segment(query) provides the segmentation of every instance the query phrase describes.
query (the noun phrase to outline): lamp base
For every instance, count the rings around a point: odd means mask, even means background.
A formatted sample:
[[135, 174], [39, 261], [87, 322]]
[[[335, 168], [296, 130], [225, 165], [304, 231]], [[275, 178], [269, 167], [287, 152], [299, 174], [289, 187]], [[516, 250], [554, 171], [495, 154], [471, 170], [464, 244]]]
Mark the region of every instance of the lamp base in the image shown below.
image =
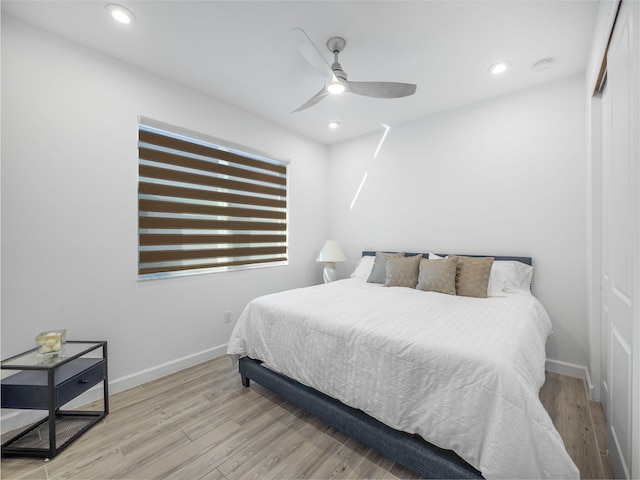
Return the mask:
[[337, 272], [335, 262], [325, 262], [325, 266], [323, 272], [323, 277], [324, 283], [329, 283], [333, 281], [337, 280]]

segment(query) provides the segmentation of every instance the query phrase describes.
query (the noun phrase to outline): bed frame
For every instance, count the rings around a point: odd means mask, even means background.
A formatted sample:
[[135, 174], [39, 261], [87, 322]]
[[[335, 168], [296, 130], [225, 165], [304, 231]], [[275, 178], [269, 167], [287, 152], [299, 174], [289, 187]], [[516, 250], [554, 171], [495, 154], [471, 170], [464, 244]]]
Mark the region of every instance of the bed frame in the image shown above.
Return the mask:
[[[518, 261], [522, 263], [532, 266], [532, 257], [514, 256], [504, 256], [482, 255], [474, 255], [454, 254], [458, 255], [477, 258], [482, 257], [493, 256], [495, 260], [500, 261]], [[375, 256], [377, 251], [363, 251], [362, 254], [364, 256]], [[412, 256], [420, 254], [420, 253], [410, 253], [406, 252], [404, 256]], [[445, 254], [437, 253], [435, 254], [443, 258], [449, 255], [454, 255], [452, 254]], [[428, 258], [428, 253], [421, 253], [424, 258]], [[397, 253], [395, 252], [384, 252], [387, 253]]]
[[[483, 478], [480, 472], [452, 451], [440, 448], [425, 441], [421, 437], [393, 429], [361, 411], [348, 406], [314, 389], [263, 366], [260, 360], [244, 357], [239, 360], [239, 370], [243, 385], [248, 388], [252, 380], [335, 428], [351, 436], [357, 440], [424, 478], [452, 479]], [[528, 265], [532, 264], [531, 257], [494, 256], [495, 260], [504, 260], [519, 261]], [[375, 256], [375, 251], [364, 251], [363, 256]], [[405, 253], [407, 257], [416, 253]], [[429, 254], [422, 254], [427, 259]]]
[[347, 434], [394, 461], [425, 478], [437, 478], [474, 479], [483, 478], [480, 472], [464, 461], [452, 451], [439, 448], [423, 440], [418, 436], [392, 429], [361, 411], [350, 407], [328, 396], [265, 367], [259, 361], [245, 357], [239, 359], [239, 369], [244, 387], [249, 387], [251, 379], [335, 428]]

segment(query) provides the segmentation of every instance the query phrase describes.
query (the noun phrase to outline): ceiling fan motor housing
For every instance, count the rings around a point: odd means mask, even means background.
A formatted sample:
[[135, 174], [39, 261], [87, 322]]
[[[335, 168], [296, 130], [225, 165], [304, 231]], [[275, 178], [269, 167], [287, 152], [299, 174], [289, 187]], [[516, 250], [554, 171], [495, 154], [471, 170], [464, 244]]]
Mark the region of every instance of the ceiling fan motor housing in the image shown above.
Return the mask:
[[338, 62], [334, 62], [331, 67], [333, 72], [336, 77], [342, 80], [347, 80], [347, 74], [343, 71], [341, 66]]
[[342, 80], [347, 80], [347, 74], [343, 71], [341, 66], [338, 60], [338, 54], [344, 49], [346, 45], [346, 41], [341, 37], [332, 37], [327, 41], [326, 45], [329, 51], [334, 54], [334, 62], [331, 66], [332, 71], [336, 77]]

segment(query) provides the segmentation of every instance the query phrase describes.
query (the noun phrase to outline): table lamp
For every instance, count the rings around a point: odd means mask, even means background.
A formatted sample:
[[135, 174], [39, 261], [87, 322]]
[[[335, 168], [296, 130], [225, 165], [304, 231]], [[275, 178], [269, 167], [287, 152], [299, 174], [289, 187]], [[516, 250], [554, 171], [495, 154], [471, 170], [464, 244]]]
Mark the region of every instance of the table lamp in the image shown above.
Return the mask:
[[335, 262], [346, 261], [346, 257], [338, 244], [333, 240], [326, 240], [317, 258], [316, 261], [325, 263], [323, 274], [324, 283], [328, 283], [337, 279], [337, 272]]

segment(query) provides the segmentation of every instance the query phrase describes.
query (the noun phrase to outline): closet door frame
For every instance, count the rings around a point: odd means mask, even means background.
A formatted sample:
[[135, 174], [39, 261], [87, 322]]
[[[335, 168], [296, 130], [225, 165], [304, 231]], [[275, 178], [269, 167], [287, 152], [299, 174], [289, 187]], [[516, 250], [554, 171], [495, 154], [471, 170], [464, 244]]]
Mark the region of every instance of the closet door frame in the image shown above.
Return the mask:
[[624, 0], [613, 3], [610, 33], [589, 111], [590, 143], [589, 179], [589, 300], [589, 366], [596, 385], [593, 396], [602, 402], [607, 417], [608, 445], [613, 468], [617, 478], [640, 478], [640, 165], [640, 35], [640, 2]]

